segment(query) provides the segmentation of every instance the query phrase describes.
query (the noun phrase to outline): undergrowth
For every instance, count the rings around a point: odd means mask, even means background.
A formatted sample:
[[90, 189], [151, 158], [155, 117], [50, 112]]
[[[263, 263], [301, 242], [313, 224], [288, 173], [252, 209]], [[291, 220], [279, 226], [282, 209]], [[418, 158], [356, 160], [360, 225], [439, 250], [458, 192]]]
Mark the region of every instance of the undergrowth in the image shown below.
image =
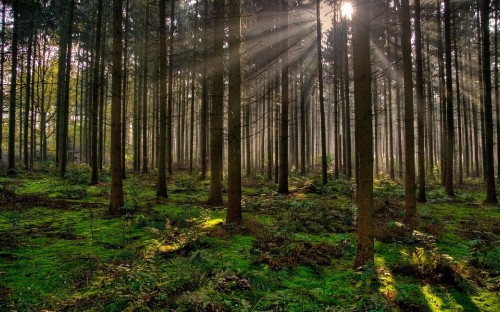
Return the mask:
[[318, 178], [292, 176], [290, 195], [279, 195], [274, 190], [276, 186], [263, 175], [243, 179], [244, 224], [241, 228], [224, 225], [225, 210], [205, 204], [210, 183], [188, 173], [175, 174], [169, 181], [169, 200], [162, 200], [155, 197], [156, 175], [127, 173], [124, 188], [126, 204], [119, 216], [108, 216], [107, 211], [110, 183], [109, 175], [103, 172], [98, 185], [89, 185], [90, 170], [84, 165], [72, 165], [63, 179], [49, 163], [31, 172], [20, 170], [13, 175], [0, 174], [0, 310], [4, 311], [125, 311], [169, 310], [182, 311], [390, 311], [499, 310], [500, 269], [499, 265], [500, 215], [497, 207], [482, 207], [479, 203], [483, 195], [475, 180], [468, 180], [455, 198], [447, 197], [436, 182], [429, 185], [429, 203], [418, 206], [418, 227], [412, 231], [404, 222], [404, 188], [401, 183], [380, 178], [375, 183], [375, 264], [356, 271], [352, 266], [356, 248], [355, 233], [357, 208], [353, 201], [356, 190], [352, 181], [345, 179], [332, 180], [324, 186]]

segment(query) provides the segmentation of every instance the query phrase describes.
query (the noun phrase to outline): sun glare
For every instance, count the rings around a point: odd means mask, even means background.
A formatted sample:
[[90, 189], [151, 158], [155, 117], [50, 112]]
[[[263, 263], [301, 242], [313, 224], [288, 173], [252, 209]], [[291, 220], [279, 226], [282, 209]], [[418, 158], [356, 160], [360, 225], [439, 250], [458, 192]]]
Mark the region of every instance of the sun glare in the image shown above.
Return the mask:
[[345, 17], [349, 19], [351, 19], [353, 11], [353, 8], [351, 3], [349, 2], [344, 2], [342, 5], [341, 9], [341, 13], [343, 17]]

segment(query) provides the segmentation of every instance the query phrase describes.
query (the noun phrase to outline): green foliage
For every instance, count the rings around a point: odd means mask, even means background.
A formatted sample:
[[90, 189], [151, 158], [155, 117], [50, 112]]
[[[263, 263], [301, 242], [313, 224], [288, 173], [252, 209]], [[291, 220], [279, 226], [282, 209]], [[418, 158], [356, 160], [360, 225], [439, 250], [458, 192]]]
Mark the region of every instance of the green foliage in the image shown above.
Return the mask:
[[4, 219], [14, 228], [15, 228], [18, 226], [21, 219], [21, 214], [20, 212], [16, 210], [11, 210], [13, 211], [7, 211], [2, 214]]
[[[0, 177], [0, 246], [0, 310], [137, 311], [375, 311], [420, 310], [498, 310], [494, 291], [500, 289], [497, 261], [499, 257], [497, 221], [500, 215], [495, 209], [476, 206], [478, 182], [467, 182], [466, 189], [458, 189], [455, 201], [434, 203], [419, 206], [419, 232], [413, 232], [401, 223], [403, 207], [398, 204], [402, 185], [385, 180], [377, 182], [376, 219], [386, 231], [387, 240], [376, 239], [376, 265], [354, 272], [352, 264], [356, 246], [354, 236], [356, 208], [351, 199], [354, 194], [352, 181], [339, 179], [324, 185], [317, 178], [299, 177], [291, 180], [292, 193], [286, 196], [275, 194], [264, 176], [244, 180], [244, 228], [230, 228], [222, 224], [226, 211], [203, 207], [209, 183], [187, 173], [172, 176], [169, 201], [158, 200], [155, 195], [155, 176], [129, 174], [125, 184], [126, 207], [120, 216], [108, 216], [109, 180], [104, 172], [98, 186], [88, 186], [90, 171], [84, 164], [68, 167], [68, 176], [62, 180], [52, 166], [42, 173], [21, 171], [16, 179]], [[430, 185], [431, 196], [441, 196], [438, 185]], [[390, 209], [380, 208], [388, 197]]]
[[400, 200], [404, 198], [404, 186], [398, 182], [392, 181], [388, 179], [378, 179], [374, 181], [374, 197], [385, 199], [389, 199], [394, 198]]
[[494, 249], [488, 252], [485, 259], [485, 263], [488, 268], [494, 271], [496, 275], [500, 274], [500, 246], [496, 246]]

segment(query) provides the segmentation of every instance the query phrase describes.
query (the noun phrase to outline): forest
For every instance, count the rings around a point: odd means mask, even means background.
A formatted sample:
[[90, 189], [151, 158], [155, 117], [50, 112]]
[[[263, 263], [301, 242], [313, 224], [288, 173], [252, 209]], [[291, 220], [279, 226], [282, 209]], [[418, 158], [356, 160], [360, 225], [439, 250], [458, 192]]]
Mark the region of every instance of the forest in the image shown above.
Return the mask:
[[499, 0], [1, 0], [0, 7], [0, 311], [500, 311], [500, 211], [497, 196], [500, 181]]

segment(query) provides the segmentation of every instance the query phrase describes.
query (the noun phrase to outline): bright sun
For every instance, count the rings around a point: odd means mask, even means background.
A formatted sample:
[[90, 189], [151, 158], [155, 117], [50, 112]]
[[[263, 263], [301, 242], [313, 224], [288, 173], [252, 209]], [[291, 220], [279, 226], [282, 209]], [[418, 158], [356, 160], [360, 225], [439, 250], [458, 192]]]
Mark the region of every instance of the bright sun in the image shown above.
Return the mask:
[[351, 19], [353, 11], [353, 8], [351, 3], [349, 2], [344, 2], [342, 5], [341, 9], [341, 13], [343, 17], [345, 17], [349, 19]]

